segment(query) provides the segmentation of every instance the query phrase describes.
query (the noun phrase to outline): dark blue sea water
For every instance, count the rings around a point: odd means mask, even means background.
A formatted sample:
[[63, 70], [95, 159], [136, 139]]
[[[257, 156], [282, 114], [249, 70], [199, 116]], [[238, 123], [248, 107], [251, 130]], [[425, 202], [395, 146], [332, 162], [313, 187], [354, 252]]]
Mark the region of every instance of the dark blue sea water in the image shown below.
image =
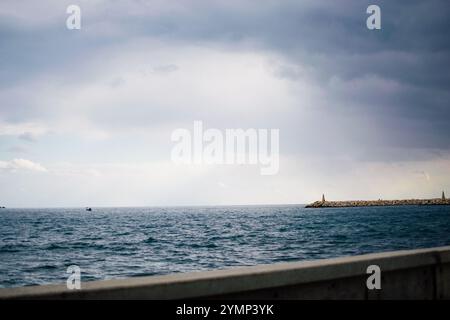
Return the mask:
[[65, 283], [67, 277], [66, 270], [69, 265], [79, 265], [82, 271], [82, 281], [173, 273], [291, 261], [298, 261], [394, 250], [450, 245], [450, 207], [441, 206], [425, 207], [414, 206], [396, 207], [306, 209], [301, 206], [233, 206], [227, 207], [147, 208], [94, 208], [91, 213], [81, 209], [0, 209], [0, 287], [9, 287], [50, 283]]

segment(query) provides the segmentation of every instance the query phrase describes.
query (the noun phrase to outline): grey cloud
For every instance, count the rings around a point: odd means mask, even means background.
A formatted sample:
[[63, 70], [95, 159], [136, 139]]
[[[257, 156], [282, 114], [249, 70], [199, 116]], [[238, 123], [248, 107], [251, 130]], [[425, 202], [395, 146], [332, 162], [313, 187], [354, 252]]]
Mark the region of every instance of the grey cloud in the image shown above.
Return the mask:
[[114, 79], [110, 81], [109, 85], [112, 87], [116, 88], [121, 86], [122, 85], [126, 82], [123, 78], [124, 77], [118, 77], [114, 78]]
[[[87, 10], [83, 24], [87, 28], [78, 33], [69, 33], [53, 24], [27, 29], [20, 28], [10, 20], [2, 20], [0, 31], [3, 40], [0, 45], [0, 85], [5, 88], [42, 74], [67, 74], [67, 81], [81, 80], [83, 76], [78, 69], [96, 52], [127, 45], [132, 39], [147, 38], [177, 45], [205, 45], [231, 51], [263, 51], [279, 55], [284, 61], [272, 71], [277, 76], [292, 82], [308, 80], [324, 90], [323, 104], [306, 114], [301, 110], [271, 118], [268, 124], [285, 128], [289, 150], [299, 148], [299, 140], [313, 148], [325, 139], [335, 139], [336, 146], [329, 149], [347, 146], [354, 150], [358, 148], [376, 157], [381, 157], [383, 147], [441, 149], [450, 150], [449, 90], [450, 86], [450, 19], [450, 7], [445, 0], [417, 1], [377, 1], [382, 10], [382, 31], [368, 31], [365, 25], [366, 9], [372, 1], [263, 1], [259, 3], [242, 1], [210, 1], [206, 3], [179, 1], [169, 2], [166, 9], [154, 14], [150, 4], [137, 1], [130, 3], [133, 14], [121, 11], [122, 7], [115, 1], [105, 2], [106, 13], [91, 19]], [[96, 121], [118, 121], [129, 125], [143, 123], [149, 113], [154, 121], [162, 121], [175, 115], [173, 108], [158, 108], [152, 106], [158, 113], [139, 108], [131, 109], [124, 115], [112, 107], [107, 114], [93, 112]], [[32, 110], [33, 101], [24, 101], [9, 100], [2, 111], [6, 119], [17, 120], [23, 117], [39, 117], [38, 113]], [[111, 25], [120, 30], [116, 35], [92, 37], [93, 27]], [[193, 118], [204, 117], [217, 121], [214, 114], [197, 114], [179, 107], [178, 118]], [[175, 64], [153, 66], [152, 73], [165, 74], [178, 70]], [[399, 156], [385, 150], [385, 159]], [[116, 78], [110, 85], [119, 86], [123, 81]], [[222, 120], [232, 124], [236, 121], [222, 116]], [[294, 138], [300, 135], [309, 137], [304, 140]]]
[[10, 153], [17, 154], [29, 154], [29, 150], [21, 146], [12, 146], [6, 149], [6, 151]]
[[177, 66], [173, 64], [168, 64], [170, 65], [164, 65], [156, 66], [152, 68], [152, 73], [157, 74], [166, 74], [177, 71], [179, 69], [178, 66]]
[[36, 141], [36, 137], [31, 133], [30, 132], [26, 132], [24, 133], [19, 135], [18, 138], [24, 141], [30, 142], [34, 142]]

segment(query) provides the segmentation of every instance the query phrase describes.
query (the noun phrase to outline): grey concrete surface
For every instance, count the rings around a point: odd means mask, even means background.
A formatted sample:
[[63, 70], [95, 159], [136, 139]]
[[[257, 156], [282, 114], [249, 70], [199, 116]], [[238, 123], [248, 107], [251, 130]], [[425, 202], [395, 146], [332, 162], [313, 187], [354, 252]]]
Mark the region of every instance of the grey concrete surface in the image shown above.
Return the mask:
[[[82, 282], [80, 290], [68, 290], [65, 284], [0, 289], [0, 299], [193, 299], [197, 298], [208, 299], [450, 299], [450, 246], [436, 248], [389, 252], [321, 260], [285, 263], [200, 272], [184, 273], [161, 276], [155, 276], [113, 280]], [[381, 290], [368, 290], [365, 282], [369, 276], [366, 272], [368, 265], [378, 265], [381, 269]]]

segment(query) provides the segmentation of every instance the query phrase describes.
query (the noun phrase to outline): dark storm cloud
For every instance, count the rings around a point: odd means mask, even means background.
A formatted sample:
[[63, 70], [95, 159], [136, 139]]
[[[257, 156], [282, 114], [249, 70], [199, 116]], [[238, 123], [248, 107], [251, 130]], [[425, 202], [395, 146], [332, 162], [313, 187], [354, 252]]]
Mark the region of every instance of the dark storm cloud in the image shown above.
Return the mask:
[[[77, 77], [77, 63], [88, 60], [93, 51], [114, 44], [116, 48], [134, 38], [155, 38], [165, 42], [184, 44], [207, 44], [233, 51], [246, 50], [273, 52], [287, 61], [275, 71], [276, 75], [294, 83], [305, 78], [324, 89], [329, 107], [322, 112], [331, 117], [350, 115], [370, 120], [374, 125], [373, 135], [388, 135], [381, 143], [395, 147], [409, 147], [450, 149], [449, 89], [450, 85], [450, 18], [450, 6], [446, 0], [418, 1], [352, 1], [187, 1], [161, 2], [158, 13], [153, 12], [149, 1], [132, 1], [128, 6], [129, 12], [117, 1], [103, 2], [104, 14], [95, 14], [89, 6], [83, 12], [83, 31], [70, 34], [57, 22], [25, 28], [12, 18], [2, 19], [0, 50], [0, 85], [4, 88], [42, 74], [65, 72], [72, 77]], [[372, 32], [366, 28], [366, 9], [369, 4], [380, 5], [382, 15], [382, 30]], [[8, 101], [4, 117], [16, 120], [30, 112], [29, 100], [19, 105], [17, 101]], [[94, 25], [107, 29], [113, 25], [119, 32], [112, 36], [103, 35], [93, 36], [88, 33]], [[66, 17], [62, 11], [57, 17], [63, 21]], [[353, 136], [360, 134], [358, 128]]]
[[[245, 46], [244, 40], [253, 40], [247, 46], [259, 46], [278, 52], [300, 63], [309, 63], [317, 69], [318, 74], [325, 78], [338, 75], [345, 79], [357, 77], [369, 73], [417, 85], [447, 88], [450, 84], [450, 76], [448, 72], [450, 43], [448, 36], [450, 29], [450, 7], [446, 1], [342, 1], [281, 1], [243, 2], [228, 6], [223, 2], [184, 2], [183, 10], [164, 11], [159, 15], [151, 15], [143, 5], [141, 14], [132, 16], [124, 12], [115, 12], [116, 1], [104, 2], [105, 14], [96, 16], [94, 22], [89, 17], [89, 10], [83, 11], [83, 27], [108, 22], [124, 32], [112, 38], [102, 36], [96, 37], [80, 34], [75, 36], [57, 24], [52, 24], [24, 29], [11, 18], [3, 18], [0, 27], [2, 60], [2, 70], [11, 71], [6, 67], [14, 65], [16, 72], [2, 73], [3, 81], [14, 75], [19, 76], [37, 69], [48, 70], [49, 66], [58, 66], [59, 61], [63, 64], [76, 57], [81, 59], [97, 48], [138, 36], [158, 37], [170, 42], [175, 40], [188, 42], [207, 41], [236, 47]], [[380, 5], [382, 10], [382, 30], [369, 32], [365, 25], [367, 6], [373, 3]], [[58, 17], [62, 22], [67, 17], [61, 9]], [[135, 6], [146, 1], [135, 1]]]

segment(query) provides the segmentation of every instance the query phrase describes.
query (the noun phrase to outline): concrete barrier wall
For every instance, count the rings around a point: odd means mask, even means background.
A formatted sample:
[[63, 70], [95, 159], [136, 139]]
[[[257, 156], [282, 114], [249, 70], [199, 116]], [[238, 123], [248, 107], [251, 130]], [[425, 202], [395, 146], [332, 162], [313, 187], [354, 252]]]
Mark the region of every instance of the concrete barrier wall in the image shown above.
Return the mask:
[[[80, 290], [68, 290], [65, 285], [54, 285], [0, 289], [0, 299], [208, 299], [450, 299], [450, 246], [437, 248], [381, 253], [322, 260], [267, 265], [201, 272], [102, 281], [82, 282]], [[366, 284], [368, 276], [366, 270], [369, 265], [378, 265], [381, 269], [381, 290], [368, 290]]]

